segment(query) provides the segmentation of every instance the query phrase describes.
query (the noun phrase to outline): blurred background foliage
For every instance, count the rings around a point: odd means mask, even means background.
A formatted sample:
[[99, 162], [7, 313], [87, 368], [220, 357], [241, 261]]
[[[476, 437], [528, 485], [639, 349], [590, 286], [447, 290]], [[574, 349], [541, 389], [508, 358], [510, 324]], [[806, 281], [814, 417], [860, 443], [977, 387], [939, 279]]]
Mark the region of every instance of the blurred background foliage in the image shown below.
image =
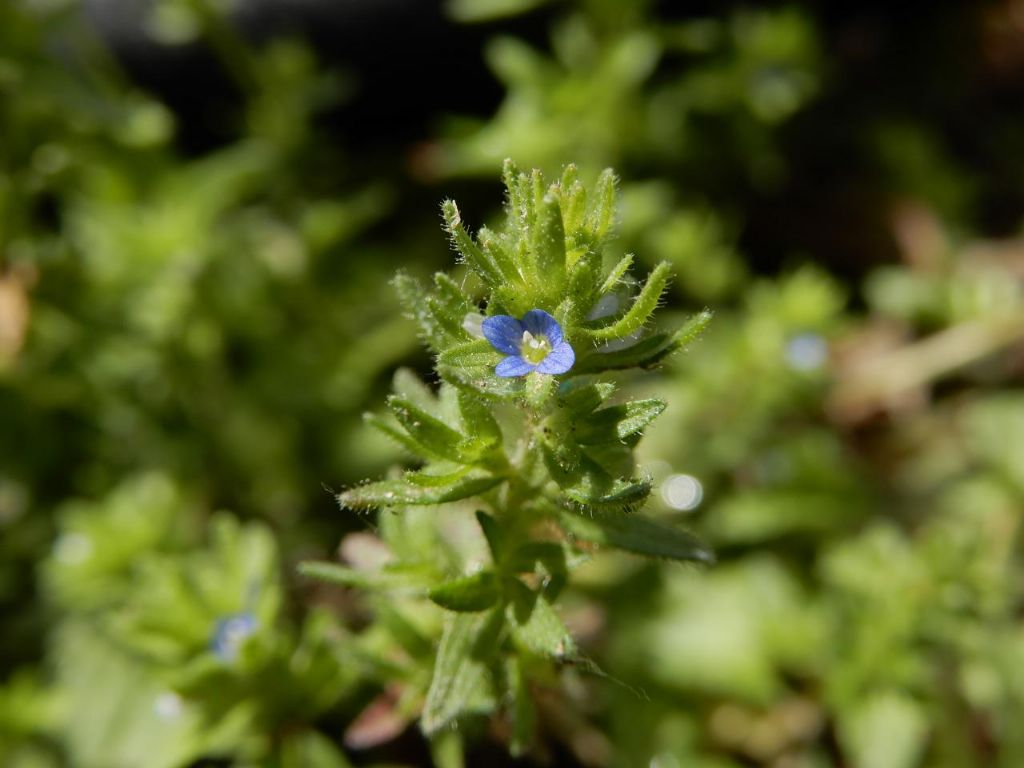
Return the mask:
[[450, 261], [436, 208], [443, 197], [459, 198], [467, 221], [494, 220], [503, 157], [555, 174], [571, 160], [590, 181], [609, 164], [622, 176], [619, 251], [675, 265], [670, 311], [714, 308], [717, 318], [703, 340], [656, 375], [631, 375], [627, 385], [671, 403], [639, 449], [657, 490], [651, 512], [690, 525], [718, 550], [718, 565], [702, 571], [603, 553], [582, 565], [560, 608], [586, 654], [607, 674], [573, 668], [533, 694], [541, 713], [532, 764], [907, 768], [1024, 765], [1024, 572], [1020, 560], [1024, 480], [1024, 5], [1020, 2], [836, 5], [513, 0], [274, 2], [270, 0], [12, 0], [0, 6], [0, 764], [16, 766], [294, 766], [503, 764], [508, 736], [499, 724], [477, 742], [453, 734], [427, 746], [414, 728], [440, 632], [439, 608], [312, 585], [294, 575], [298, 559], [338, 555], [369, 576], [390, 551], [440, 551], [458, 563], [457, 524], [441, 514], [375, 521], [338, 511], [328, 491], [382, 472], [401, 458], [362, 426], [361, 412], [380, 407], [394, 368], [428, 363], [387, 282], [398, 267], [423, 275]]

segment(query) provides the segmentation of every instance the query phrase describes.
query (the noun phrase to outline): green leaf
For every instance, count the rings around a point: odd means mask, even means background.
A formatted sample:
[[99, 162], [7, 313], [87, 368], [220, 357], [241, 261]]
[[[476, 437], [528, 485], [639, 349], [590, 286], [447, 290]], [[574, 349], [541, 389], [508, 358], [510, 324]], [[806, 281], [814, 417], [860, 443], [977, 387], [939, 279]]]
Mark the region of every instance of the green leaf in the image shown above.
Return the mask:
[[608, 382], [598, 382], [591, 384], [580, 385], [576, 383], [579, 379], [571, 379], [559, 386], [558, 406], [566, 409], [568, 413], [577, 418], [588, 415], [596, 409], [615, 392], [617, 388], [615, 384]]
[[403, 505], [434, 505], [453, 501], [478, 495], [492, 488], [502, 482], [503, 478], [487, 474], [470, 473], [460, 476], [448, 485], [431, 486], [415, 485], [404, 479], [377, 481], [357, 486], [337, 495], [338, 503], [343, 507], [354, 509], [365, 509], [377, 507], [391, 507]]
[[580, 373], [626, 369], [631, 368], [652, 368], [677, 349], [671, 334], [661, 333], [646, 337], [636, 344], [623, 349], [606, 352], [597, 351], [587, 355], [573, 369]]
[[583, 243], [576, 247], [577, 255], [572, 265], [570, 276], [568, 293], [574, 300], [571, 317], [575, 323], [581, 323], [585, 321], [586, 314], [591, 310], [597, 297], [596, 288], [599, 281], [603, 257], [601, 250], [593, 247], [590, 243]]
[[525, 219], [526, 209], [526, 204], [522, 197], [522, 189], [519, 181], [521, 176], [518, 167], [510, 157], [503, 160], [502, 179], [508, 195], [507, 203], [509, 220], [516, 224]]
[[638, 480], [614, 479], [610, 485], [603, 486], [586, 483], [562, 490], [565, 496], [571, 501], [585, 508], [592, 509], [602, 508], [626, 510], [643, 502], [649, 494], [650, 486], [649, 482]]
[[500, 442], [502, 435], [500, 427], [492, 414], [491, 410], [486, 401], [481, 400], [477, 394], [460, 388], [457, 393], [457, 399], [463, 427], [465, 432], [493, 444]]
[[474, 340], [458, 344], [447, 348], [438, 355], [438, 363], [444, 365], [462, 367], [487, 366], [493, 367], [502, 360], [502, 355], [485, 339], [474, 339]]
[[404, 566], [389, 566], [375, 571], [355, 569], [336, 563], [321, 561], [306, 561], [298, 563], [297, 570], [299, 575], [342, 586], [369, 589], [392, 589], [424, 586], [432, 574], [424, 568]]
[[608, 325], [595, 329], [589, 329], [585, 331], [594, 341], [606, 341], [623, 338], [641, 329], [653, 313], [668, 282], [672, 269], [668, 262], [661, 262], [653, 270], [631, 307], [622, 317]]
[[552, 471], [552, 476], [561, 488], [566, 500], [580, 507], [590, 510], [625, 510], [636, 506], [645, 500], [650, 491], [650, 484], [642, 480], [613, 477], [589, 456], [583, 455], [578, 469], [562, 466], [559, 475]]
[[518, 288], [522, 283], [522, 277], [510, 251], [498, 236], [486, 227], [480, 227], [477, 236], [477, 241], [485, 254], [499, 269], [506, 278], [509, 284]]
[[403, 430], [389, 420], [377, 414], [368, 413], [363, 416], [366, 423], [379, 431], [402, 447], [414, 457], [423, 458], [430, 455], [429, 450], [410, 436]]
[[487, 570], [447, 582], [432, 589], [428, 594], [431, 600], [446, 609], [461, 612], [476, 612], [485, 610], [493, 606], [501, 597], [500, 583], [493, 571]]
[[657, 398], [633, 401], [619, 405], [603, 408], [592, 413], [589, 419], [580, 424], [575, 435], [576, 441], [583, 445], [614, 441], [625, 442], [638, 438], [644, 428], [666, 409], [666, 402]]
[[596, 514], [591, 516], [563, 512], [559, 518], [567, 532], [577, 537], [594, 543], [616, 548], [642, 555], [681, 561], [687, 561], [711, 564], [715, 558], [709, 548], [689, 532], [650, 518], [633, 515]]
[[613, 171], [609, 168], [604, 170], [599, 177], [595, 193], [596, 205], [588, 217], [588, 225], [595, 243], [602, 243], [610, 236], [615, 224], [615, 189], [617, 180]]
[[631, 478], [636, 467], [636, 462], [633, 454], [632, 445], [638, 441], [634, 438], [626, 442], [613, 441], [585, 446], [580, 446], [581, 452], [585, 459], [600, 467], [604, 472], [613, 477]]
[[583, 455], [579, 447], [574, 442], [556, 439], [541, 443], [543, 460], [550, 476], [560, 488], [571, 488], [581, 482], [583, 475], [582, 463]]
[[492, 285], [500, 284], [506, 277], [487, 252], [481, 249], [465, 230], [461, 221], [460, 213], [454, 201], [446, 199], [442, 204], [442, 213], [446, 229], [451, 239], [453, 246], [463, 259], [487, 284]]
[[567, 246], [567, 268], [571, 268], [581, 253], [586, 251], [590, 243], [590, 232], [585, 229], [585, 224], [587, 196], [585, 186], [578, 180], [576, 165], [570, 164], [565, 166], [559, 186], [560, 201]]
[[492, 560], [496, 563], [500, 562], [503, 556], [504, 548], [504, 533], [496, 519], [482, 510], [477, 510], [475, 515], [487, 541], [492, 556]]
[[563, 171], [559, 183], [560, 188], [566, 190], [579, 183], [578, 178], [578, 169], [575, 163], [568, 163], [563, 167]]
[[438, 321], [444, 325], [452, 339], [467, 340], [471, 338], [463, 325], [466, 315], [472, 311], [476, 311], [476, 306], [453, 279], [444, 273], [439, 272], [434, 274], [435, 291], [428, 299], [428, 304]]
[[507, 608], [508, 616], [513, 628], [513, 636], [522, 645], [534, 653], [548, 658], [559, 659], [571, 658], [577, 653], [574, 641], [555, 610], [542, 593], [534, 592], [517, 580], [513, 580], [513, 599]]
[[460, 285], [449, 275], [443, 272], [435, 272], [433, 278], [435, 289], [435, 294], [451, 312], [461, 319], [466, 312], [477, 308]]
[[609, 273], [602, 284], [597, 293], [598, 296], [603, 296], [613, 290], [628, 271], [634, 260], [633, 254], [626, 254], [616, 264]]
[[[426, 656], [434, 652], [434, 638], [425, 634], [424, 628], [403, 610], [400, 602], [386, 601], [379, 601], [375, 607], [376, 623], [385, 630], [389, 639], [394, 641], [405, 653], [414, 658]], [[390, 650], [390, 643], [386, 647]]]
[[[616, 419], [616, 433], [620, 440], [625, 440], [640, 433], [659, 415], [666, 409], [668, 403], [659, 399], [643, 399], [629, 402], [610, 410], [614, 410], [614, 414], [608, 418]], [[605, 418], [602, 410], [595, 413], [597, 419]]]
[[452, 486], [472, 472], [472, 467], [461, 466], [452, 471], [437, 471], [446, 467], [442, 464], [434, 464], [421, 470], [406, 472], [401, 479], [418, 487], [429, 488], [442, 488]]
[[543, 293], [552, 297], [560, 297], [564, 289], [566, 274], [565, 233], [563, 227], [562, 214], [556, 189], [552, 188], [537, 204], [535, 224], [531, 232], [532, 248], [536, 264], [536, 269], [543, 285]]
[[690, 318], [685, 325], [672, 334], [658, 333], [641, 339], [638, 343], [627, 348], [610, 352], [595, 351], [578, 360], [573, 370], [581, 374], [590, 372], [622, 369], [635, 367], [650, 368], [660, 363], [663, 359], [686, 346], [700, 335], [710, 322], [713, 313], [705, 310]]
[[488, 663], [496, 650], [495, 640], [501, 625], [501, 611], [494, 611], [488, 614], [453, 613], [447, 619], [438, 650], [433, 673], [421, 719], [421, 729], [429, 737], [464, 715], [491, 712], [495, 705], [494, 691]]
[[437, 402], [436, 395], [426, 383], [411, 369], [402, 367], [397, 369], [393, 376], [392, 384], [394, 392], [400, 396], [414, 403], [424, 410], [429, 411], [436, 408]]
[[446, 338], [447, 332], [434, 316], [427, 305], [428, 293], [419, 280], [404, 272], [400, 272], [393, 278], [392, 283], [398, 293], [400, 302], [418, 326], [420, 334], [424, 342], [433, 348], [438, 341]]
[[461, 434], [427, 412], [410, 400], [394, 395], [388, 398], [388, 406], [400, 424], [410, 436], [432, 456], [459, 462], [463, 460], [462, 443], [464, 438]]
[[515, 260], [532, 293], [544, 293], [545, 277], [540, 270], [541, 265], [535, 247], [538, 210], [544, 196], [544, 183], [539, 169], [533, 169], [529, 174], [523, 173], [516, 174], [509, 189], [509, 230], [517, 238]]
[[425, 288], [419, 280], [405, 273], [400, 273], [392, 280], [403, 306], [416, 323], [424, 343], [435, 352], [454, 344], [464, 342], [470, 338], [462, 326], [465, 315], [475, 308], [450, 277], [438, 272], [434, 278], [436, 291], [432, 293]]
[[544, 595], [553, 599], [564, 587], [568, 578], [568, 572], [564, 547], [554, 542], [540, 541], [531, 541], [525, 543], [514, 552], [509, 559], [507, 570], [516, 573], [537, 573], [538, 566], [545, 572]]
[[437, 368], [438, 373], [445, 379], [460, 387], [473, 389], [483, 395], [497, 399], [508, 400], [522, 397], [523, 393], [522, 379], [497, 377], [494, 373], [494, 365], [455, 366], [438, 363]]
[[535, 304], [531, 298], [531, 293], [520, 286], [509, 283], [495, 287], [491, 293], [487, 308], [497, 314], [508, 314], [519, 318], [529, 309], [534, 308]]
[[536, 711], [526, 675], [517, 656], [510, 656], [506, 663], [506, 687], [511, 700], [509, 711], [511, 729], [509, 749], [513, 757], [521, 757], [529, 751], [533, 742], [536, 725]]
[[709, 310], [705, 309], [688, 319], [672, 336], [676, 349], [684, 348], [700, 336], [710, 323], [713, 317], [713, 313]]
[[552, 541], [528, 541], [518, 547], [509, 559], [509, 568], [515, 572], [533, 572], [537, 562], [544, 564], [547, 569], [552, 572], [565, 570], [565, 562], [564, 551], [561, 545]]

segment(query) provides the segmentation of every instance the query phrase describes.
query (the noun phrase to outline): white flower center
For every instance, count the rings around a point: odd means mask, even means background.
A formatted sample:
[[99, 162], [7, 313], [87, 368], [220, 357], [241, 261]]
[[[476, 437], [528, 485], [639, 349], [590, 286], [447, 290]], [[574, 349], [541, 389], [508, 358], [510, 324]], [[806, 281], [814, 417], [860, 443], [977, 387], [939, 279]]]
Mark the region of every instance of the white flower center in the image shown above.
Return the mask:
[[521, 356], [528, 362], [534, 364], [538, 364], [544, 360], [551, 350], [551, 346], [548, 340], [542, 336], [535, 336], [527, 330], [523, 333], [520, 349]]

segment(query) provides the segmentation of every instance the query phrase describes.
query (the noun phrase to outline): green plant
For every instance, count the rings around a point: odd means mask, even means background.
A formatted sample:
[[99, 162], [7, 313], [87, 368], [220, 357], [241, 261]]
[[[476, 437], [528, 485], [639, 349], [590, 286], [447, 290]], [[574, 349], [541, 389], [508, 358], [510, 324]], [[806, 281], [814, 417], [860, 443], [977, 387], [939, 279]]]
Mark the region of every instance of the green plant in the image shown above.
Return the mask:
[[[636, 512], [651, 491], [648, 479], [637, 476], [633, 451], [644, 430], [667, 406], [661, 399], [620, 399], [608, 373], [631, 368], [651, 369], [695, 338], [711, 320], [709, 311], [698, 313], [677, 330], [660, 331], [649, 324], [669, 279], [668, 264], [659, 264], [635, 292], [628, 276], [633, 257], [605, 258], [615, 216], [615, 177], [605, 170], [589, 196], [572, 165], [550, 186], [539, 171], [522, 173], [506, 160], [503, 177], [508, 191], [504, 229], [481, 228], [474, 239], [465, 229], [454, 201], [443, 203], [444, 225], [468, 271], [460, 279], [438, 272], [431, 290], [404, 273], [394, 283], [435, 357], [440, 384], [436, 392], [409, 371], [398, 372], [387, 416], [370, 415], [368, 421], [423, 464], [392, 478], [358, 485], [338, 495], [342, 507], [358, 510], [380, 508], [382, 537], [390, 552], [383, 566], [305, 562], [302, 572], [324, 580], [428, 600], [447, 611], [431, 676], [410, 684], [424, 686], [420, 726], [432, 738], [465, 717], [506, 710], [513, 754], [526, 750], [534, 737], [530, 681], [549, 680], [559, 664], [586, 662], [554, 607], [572, 569], [596, 543], [651, 557], [707, 563], [711, 553], [689, 533]], [[439, 521], [448, 509], [464, 519], [474, 513], [480, 530], [467, 536], [464, 525], [454, 544]], [[433, 524], [416, 509], [439, 506]]]

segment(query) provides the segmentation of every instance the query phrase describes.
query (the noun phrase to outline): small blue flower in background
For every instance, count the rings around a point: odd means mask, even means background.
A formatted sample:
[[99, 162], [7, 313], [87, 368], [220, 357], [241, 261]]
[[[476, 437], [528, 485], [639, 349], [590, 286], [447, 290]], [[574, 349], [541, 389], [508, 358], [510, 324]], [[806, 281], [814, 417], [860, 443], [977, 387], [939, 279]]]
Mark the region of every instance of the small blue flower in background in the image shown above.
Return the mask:
[[212, 652], [223, 661], [231, 661], [235, 659], [243, 642], [256, 631], [258, 623], [255, 617], [247, 612], [224, 617], [217, 622], [210, 644]]
[[562, 328], [552, 315], [540, 309], [529, 310], [520, 321], [509, 315], [498, 315], [485, 318], [482, 324], [482, 331], [487, 340], [500, 352], [509, 355], [496, 366], [495, 373], [502, 377], [513, 377], [524, 376], [534, 371], [552, 375], [564, 373], [571, 369], [575, 361], [574, 349], [564, 340]]

